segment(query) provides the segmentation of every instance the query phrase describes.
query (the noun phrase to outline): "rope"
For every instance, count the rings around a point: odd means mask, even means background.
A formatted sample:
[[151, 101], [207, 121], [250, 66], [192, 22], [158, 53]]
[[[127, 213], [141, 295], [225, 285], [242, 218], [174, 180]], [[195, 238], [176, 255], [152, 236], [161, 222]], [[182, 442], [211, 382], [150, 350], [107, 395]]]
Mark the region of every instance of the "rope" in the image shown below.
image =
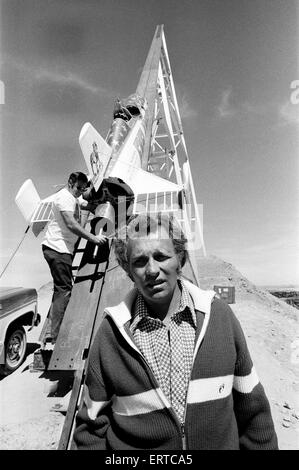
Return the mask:
[[30, 227], [30, 224], [25, 231], [25, 232], [16, 248], [6, 265], [0, 275], [0, 279], [1, 278], [11, 262], [16, 254], [21, 245], [24, 240], [27, 233]]

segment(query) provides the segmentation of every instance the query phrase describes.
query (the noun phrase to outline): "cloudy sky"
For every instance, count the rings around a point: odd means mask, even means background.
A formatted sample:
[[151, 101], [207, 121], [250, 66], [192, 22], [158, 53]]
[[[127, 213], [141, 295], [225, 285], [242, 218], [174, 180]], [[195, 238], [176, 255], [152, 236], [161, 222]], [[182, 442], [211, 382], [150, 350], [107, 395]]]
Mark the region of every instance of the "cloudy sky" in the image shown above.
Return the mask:
[[[26, 225], [13, 200], [19, 188], [28, 177], [33, 180], [42, 198], [55, 191], [55, 185], [64, 183], [72, 170], [86, 171], [78, 142], [79, 131], [84, 123], [89, 120], [105, 138], [111, 122], [114, 98], [127, 96], [135, 90], [157, 24], [163, 24], [198, 200], [203, 205], [205, 242], [208, 254], [218, 256], [231, 263], [254, 283], [263, 285], [299, 284], [298, 142], [299, 106], [291, 102], [291, 82], [299, 80], [298, 59], [298, 2], [288, 0], [1, 0], [1, 78], [5, 93], [0, 105], [1, 133], [1, 236], [0, 267], [2, 271], [22, 238]], [[39, 242], [32, 234], [27, 237], [3, 276], [0, 283], [39, 286], [50, 279], [47, 266], [42, 257]]]

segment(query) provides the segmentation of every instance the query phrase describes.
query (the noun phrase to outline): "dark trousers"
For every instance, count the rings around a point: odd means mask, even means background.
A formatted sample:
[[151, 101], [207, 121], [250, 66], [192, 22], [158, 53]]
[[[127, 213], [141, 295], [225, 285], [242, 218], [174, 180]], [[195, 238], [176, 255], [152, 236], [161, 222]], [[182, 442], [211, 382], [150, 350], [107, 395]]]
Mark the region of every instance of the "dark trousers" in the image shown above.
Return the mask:
[[72, 262], [73, 256], [70, 254], [58, 252], [44, 245], [42, 245], [43, 254], [49, 266], [53, 280], [54, 286], [54, 291], [51, 305], [48, 317], [48, 326], [46, 332], [46, 337], [51, 337], [52, 341], [56, 341], [62, 320], [71, 295], [72, 285]]

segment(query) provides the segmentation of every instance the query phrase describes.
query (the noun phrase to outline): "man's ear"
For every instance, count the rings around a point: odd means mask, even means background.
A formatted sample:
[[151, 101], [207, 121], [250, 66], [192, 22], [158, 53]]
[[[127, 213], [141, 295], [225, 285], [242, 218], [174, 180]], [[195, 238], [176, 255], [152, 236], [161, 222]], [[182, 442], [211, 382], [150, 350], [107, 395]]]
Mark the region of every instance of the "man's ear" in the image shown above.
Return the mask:
[[180, 254], [175, 255], [177, 256], [178, 264], [177, 270], [177, 274], [179, 274], [180, 275], [182, 271], [182, 255]]
[[129, 277], [132, 282], [134, 282], [134, 280], [130, 272], [128, 267], [127, 266], [125, 270], [128, 277]]
[[119, 263], [121, 267], [125, 272], [128, 277], [134, 282], [134, 281], [129, 269], [129, 264], [130, 263], [122, 261], [124, 262]]

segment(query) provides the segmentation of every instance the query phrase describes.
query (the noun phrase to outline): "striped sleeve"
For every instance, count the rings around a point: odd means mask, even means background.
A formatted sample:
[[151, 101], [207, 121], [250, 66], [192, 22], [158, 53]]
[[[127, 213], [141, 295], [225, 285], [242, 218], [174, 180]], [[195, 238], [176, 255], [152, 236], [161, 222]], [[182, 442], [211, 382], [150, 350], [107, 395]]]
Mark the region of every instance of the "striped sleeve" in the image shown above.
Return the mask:
[[73, 437], [73, 440], [78, 450], [106, 450], [106, 436], [107, 430], [110, 425], [109, 415], [111, 402], [108, 396], [102, 379], [101, 372], [98, 347], [99, 343], [100, 330], [99, 329], [91, 348], [85, 383], [83, 389], [83, 403], [76, 416], [76, 426]]
[[232, 317], [237, 355], [233, 385], [233, 393], [235, 414], [238, 426], [240, 449], [247, 450], [278, 450], [278, 444], [271, 413], [270, 406], [263, 387], [259, 380], [256, 370], [252, 362], [244, 334], [239, 322], [232, 312]]

